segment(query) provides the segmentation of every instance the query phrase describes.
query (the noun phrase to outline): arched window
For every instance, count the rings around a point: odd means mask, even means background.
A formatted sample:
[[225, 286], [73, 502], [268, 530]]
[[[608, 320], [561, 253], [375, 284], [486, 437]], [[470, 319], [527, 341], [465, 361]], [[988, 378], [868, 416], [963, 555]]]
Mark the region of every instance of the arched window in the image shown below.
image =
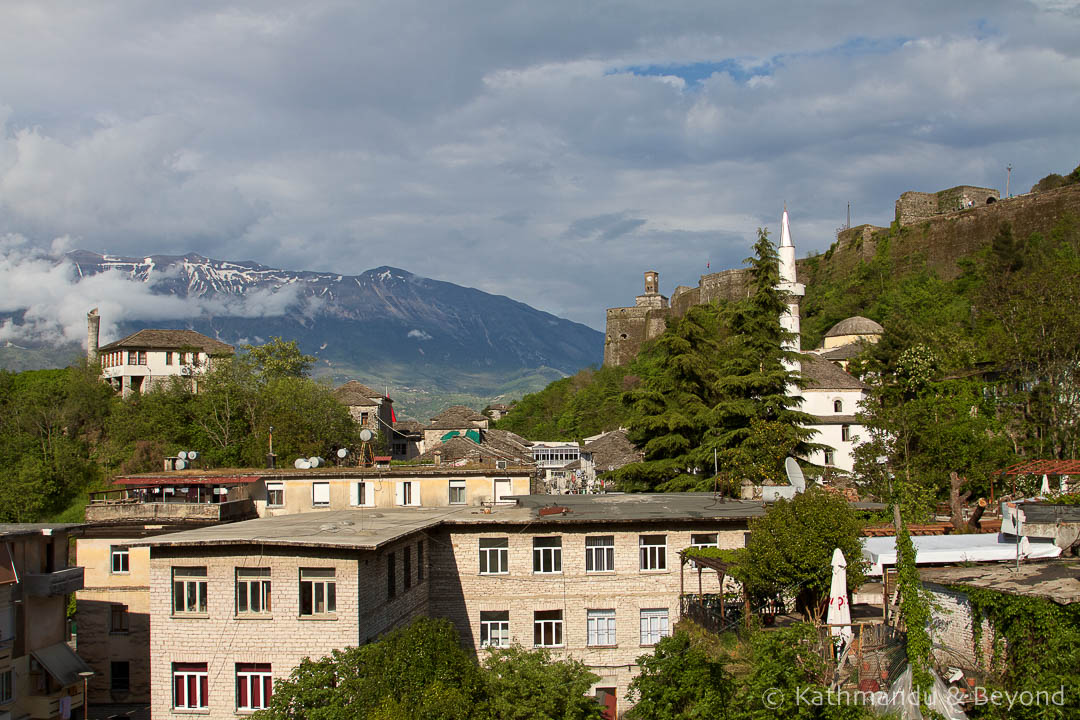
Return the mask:
[[842, 400], [836, 399], [838, 400], [834, 400], [834, 412], [839, 413], [843, 413], [843, 404]]

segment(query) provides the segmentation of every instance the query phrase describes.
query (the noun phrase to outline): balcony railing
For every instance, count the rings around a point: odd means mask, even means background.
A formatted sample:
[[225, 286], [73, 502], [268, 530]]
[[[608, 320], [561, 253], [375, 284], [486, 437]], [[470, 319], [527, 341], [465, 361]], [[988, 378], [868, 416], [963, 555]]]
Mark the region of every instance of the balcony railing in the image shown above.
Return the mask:
[[86, 508], [86, 522], [148, 521], [165, 520], [217, 522], [252, 518], [257, 515], [248, 485], [221, 487], [201, 485], [186, 485], [179, 482], [174, 487], [152, 486], [141, 486], [91, 493], [89, 503]]
[[84, 571], [82, 567], [76, 566], [50, 573], [28, 573], [23, 576], [21, 585], [25, 596], [52, 597], [73, 593], [84, 587]]

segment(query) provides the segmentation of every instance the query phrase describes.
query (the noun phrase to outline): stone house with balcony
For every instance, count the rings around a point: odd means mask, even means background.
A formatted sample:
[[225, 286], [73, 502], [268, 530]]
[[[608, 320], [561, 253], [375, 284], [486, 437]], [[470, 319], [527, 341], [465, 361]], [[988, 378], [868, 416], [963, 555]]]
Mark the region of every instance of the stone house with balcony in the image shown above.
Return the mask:
[[[134, 544], [150, 552], [151, 687], [153, 717], [162, 719], [195, 712], [226, 719], [264, 706], [275, 679], [287, 677], [300, 660], [369, 641], [421, 614], [449, 618], [476, 652], [513, 643], [548, 648], [557, 656], [581, 659], [601, 677], [592, 691], [616, 713], [637, 670], [636, 659], [671, 631], [681, 612], [682, 579], [678, 552], [689, 546], [743, 547], [749, 519], [763, 514], [762, 504], [737, 501], [714, 503], [710, 494], [527, 496], [482, 512], [470, 507], [424, 510], [388, 509], [378, 513], [344, 510], [278, 516], [154, 537]], [[228, 642], [208, 642], [208, 638], [228, 638]]]
[[0, 623], [0, 716], [13, 720], [69, 717], [84, 705], [84, 677], [93, 671], [67, 643], [69, 636], [66, 614], [68, 596], [83, 587], [83, 568], [68, 566], [69, 536], [82, 526], [71, 524], [0, 524]]
[[134, 392], [144, 392], [172, 377], [188, 378], [197, 392], [199, 379], [211, 368], [216, 359], [233, 355], [235, 350], [232, 346], [192, 330], [144, 329], [115, 342], [96, 348], [96, 339], [91, 339], [91, 356], [97, 356], [103, 378], [125, 397]]

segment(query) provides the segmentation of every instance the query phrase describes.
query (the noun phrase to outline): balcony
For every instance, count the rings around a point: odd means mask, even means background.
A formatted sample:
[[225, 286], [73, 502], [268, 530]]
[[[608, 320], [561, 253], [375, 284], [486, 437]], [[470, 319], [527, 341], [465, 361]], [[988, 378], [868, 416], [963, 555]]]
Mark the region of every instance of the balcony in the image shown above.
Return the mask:
[[229, 522], [257, 517], [256, 508], [246, 485], [223, 488], [190, 485], [185, 487], [169, 488], [158, 486], [135, 487], [92, 493], [84, 514], [88, 523], [157, 522], [182, 522], [205, 523]]
[[84, 587], [84, 568], [76, 566], [50, 573], [28, 573], [23, 576], [21, 585], [25, 596], [52, 597], [64, 595], [76, 592]]
[[61, 697], [70, 696], [70, 717], [81, 717], [81, 713], [76, 714], [74, 710], [81, 710], [83, 703], [83, 690], [81, 684], [46, 695], [31, 695], [20, 698], [19, 703], [30, 718], [45, 720], [61, 717]]

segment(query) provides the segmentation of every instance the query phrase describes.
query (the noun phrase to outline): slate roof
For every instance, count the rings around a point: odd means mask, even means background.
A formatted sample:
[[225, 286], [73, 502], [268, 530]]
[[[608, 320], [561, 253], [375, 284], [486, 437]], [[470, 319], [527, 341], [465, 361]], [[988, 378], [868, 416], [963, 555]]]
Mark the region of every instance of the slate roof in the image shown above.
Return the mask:
[[387, 399], [380, 393], [357, 381], [353, 380], [345, 383], [333, 391], [334, 396], [346, 406], [364, 406], [377, 405]]
[[124, 348], [164, 350], [187, 348], [195, 348], [211, 355], [232, 354], [236, 351], [233, 346], [191, 330], [157, 329], [144, 329], [117, 341], [100, 347], [98, 352], [106, 352]]
[[878, 323], [868, 318], [860, 316], [854, 316], [845, 319], [839, 322], [826, 332], [825, 337], [833, 337], [849, 335], [871, 335], [875, 334], [879, 335], [884, 334], [884, 328]]
[[427, 429], [456, 429], [476, 427], [476, 423], [489, 421], [487, 417], [463, 405], [456, 405], [450, 407], [431, 418]]
[[832, 362], [810, 353], [805, 353], [800, 356], [801, 372], [806, 390], [860, 390], [867, 389], [867, 385], [848, 373]]
[[434, 460], [436, 451], [440, 453], [441, 461], [447, 463], [464, 460], [481, 462], [487, 460], [506, 460], [516, 465], [532, 464], [531, 458], [501, 444], [484, 441], [477, 443], [470, 439], [459, 435], [441, 443], [419, 456], [420, 462], [429, 462]]
[[582, 450], [592, 453], [594, 465], [599, 473], [620, 468], [625, 465], [643, 460], [643, 454], [628, 440], [625, 429], [620, 429], [609, 432], [594, 440], [585, 444]]
[[819, 357], [832, 361], [848, 360], [857, 356], [867, 347], [863, 341], [857, 341], [834, 348], [814, 352]]
[[423, 425], [417, 421], [411, 420], [401, 420], [394, 424], [394, 431], [404, 435], [411, 435], [423, 433]]

